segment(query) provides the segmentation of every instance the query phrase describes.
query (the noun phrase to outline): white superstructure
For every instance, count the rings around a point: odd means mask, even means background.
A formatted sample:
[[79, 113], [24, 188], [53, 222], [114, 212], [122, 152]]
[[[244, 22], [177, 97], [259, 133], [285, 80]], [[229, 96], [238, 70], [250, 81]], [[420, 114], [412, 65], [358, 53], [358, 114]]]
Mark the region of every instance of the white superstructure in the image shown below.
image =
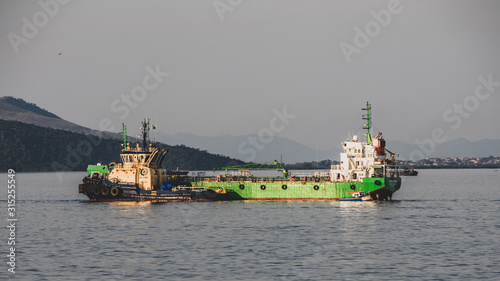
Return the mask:
[[356, 182], [361, 182], [364, 177], [383, 177], [384, 173], [384, 166], [387, 162], [385, 155], [385, 141], [381, 138], [373, 138], [371, 144], [359, 141], [357, 136], [355, 135], [352, 140], [348, 140], [342, 143], [343, 152], [340, 155], [340, 165], [332, 165], [330, 172], [331, 181]]
[[[168, 151], [166, 148], [161, 149], [153, 146], [149, 140], [149, 121], [147, 118], [142, 124], [141, 128], [143, 136], [143, 140], [142, 147], [138, 142], [134, 148], [127, 141], [125, 136], [122, 150], [120, 155], [122, 163], [114, 165], [114, 167], [110, 167], [111, 171], [107, 176], [110, 181], [124, 183], [134, 183], [138, 185], [140, 189], [147, 190], [157, 190], [160, 186], [162, 182], [168, 180], [168, 174], [161, 166], [165, 156]], [[126, 136], [126, 128], [124, 125], [122, 133]]]
[[[394, 154], [389, 151], [385, 148], [385, 141], [382, 136], [382, 133], [378, 133], [376, 137], [372, 138], [370, 133], [371, 125], [371, 106], [368, 102], [365, 108], [361, 109], [367, 111], [366, 115], [363, 115], [363, 119], [367, 121], [363, 128], [367, 130], [365, 134], [365, 141], [359, 141], [357, 135], [354, 135], [352, 139], [341, 143], [343, 151], [340, 155], [340, 165], [332, 165], [330, 172], [330, 180], [341, 182], [360, 182], [367, 177], [392, 177], [399, 171], [395, 165]], [[386, 159], [386, 152], [391, 153], [391, 159]]]

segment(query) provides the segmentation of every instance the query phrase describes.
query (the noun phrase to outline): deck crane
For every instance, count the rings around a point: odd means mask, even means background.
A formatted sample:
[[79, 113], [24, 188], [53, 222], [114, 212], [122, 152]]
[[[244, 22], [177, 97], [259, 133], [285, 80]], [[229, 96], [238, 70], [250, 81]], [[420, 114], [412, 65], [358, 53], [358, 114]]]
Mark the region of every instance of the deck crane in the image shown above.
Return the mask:
[[225, 170], [226, 172], [229, 170], [275, 170], [279, 171], [283, 173], [283, 177], [285, 180], [288, 176], [288, 170], [280, 163], [276, 160], [272, 161], [274, 162], [255, 163], [239, 165], [223, 167], [214, 168], [213, 170], [214, 172], [218, 170]]
[[391, 158], [391, 164], [394, 165], [396, 164], [395, 157], [395, 153], [392, 152], [386, 148], [384, 148], [386, 152], [388, 152], [390, 154]]

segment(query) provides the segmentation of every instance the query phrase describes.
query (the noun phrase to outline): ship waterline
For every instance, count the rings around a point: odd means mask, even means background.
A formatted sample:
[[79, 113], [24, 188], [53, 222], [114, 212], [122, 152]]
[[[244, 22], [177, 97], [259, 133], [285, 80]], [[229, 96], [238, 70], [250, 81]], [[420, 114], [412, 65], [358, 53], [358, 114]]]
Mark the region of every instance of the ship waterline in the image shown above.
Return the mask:
[[301, 200], [338, 200], [342, 198], [349, 198], [354, 192], [363, 192], [370, 196], [371, 200], [383, 200], [392, 198], [392, 194], [400, 188], [401, 184], [401, 180], [398, 176], [391, 178], [366, 178], [359, 182], [346, 182], [308, 181], [248, 181], [226, 182], [197, 181], [189, 183], [194, 187], [211, 188], [217, 189], [222, 187], [228, 195], [229, 199], [236, 200], [268, 200], [275, 201], [282, 200], [286, 201]]

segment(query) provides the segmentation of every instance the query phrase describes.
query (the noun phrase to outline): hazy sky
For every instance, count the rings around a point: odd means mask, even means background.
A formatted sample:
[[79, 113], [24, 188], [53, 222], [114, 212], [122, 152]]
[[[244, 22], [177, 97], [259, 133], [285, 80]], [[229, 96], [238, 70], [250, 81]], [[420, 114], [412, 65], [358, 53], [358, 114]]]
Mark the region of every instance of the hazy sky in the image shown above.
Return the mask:
[[[442, 129], [436, 138], [449, 140], [462, 137], [472, 140], [500, 137], [500, 1], [386, 1], [249, 0], [107, 1], [18, 1], [0, 0], [0, 94], [22, 98], [77, 124], [97, 129], [101, 120], [109, 120], [117, 128], [125, 121], [131, 134], [137, 133], [142, 117], [154, 117], [160, 130], [169, 133], [190, 133], [207, 136], [270, 133], [322, 149], [338, 147], [339, 143], [362, 126], [361, 108], [367, 100], [372, 103], [375, 128], [383, 132], [387, 140], [400, 140], [412, 143], [431, 138], [435, 129]], [[289, 118], [284, 123], [277, 115], [285, 107]], [[495, 82], [481, 83], [479, 77]]]

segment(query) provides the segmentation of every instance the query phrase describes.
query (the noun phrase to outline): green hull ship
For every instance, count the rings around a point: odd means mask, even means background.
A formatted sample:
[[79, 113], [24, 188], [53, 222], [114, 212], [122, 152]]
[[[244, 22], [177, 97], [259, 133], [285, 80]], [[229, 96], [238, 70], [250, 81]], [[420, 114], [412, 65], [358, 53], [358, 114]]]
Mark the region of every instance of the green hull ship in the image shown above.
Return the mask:
[[[276, 161], [269, 163], [255, 164], [217, 168], [213, 171], [224, 170], [226, 174], [215, 177], [200, 178], [186, 184], [198, 188], [223, 188], [231, 200], [340, 200], [345, 201], [380, 200], [391, 200], [392, 196], [401, 186], [401, 180], [398, 167], [394, 158], [394, 154], [385, 148], [385, 141], [380, 133], [375, 137], [371, 138], [371, 106], [368, 102], [365, 107], [361, 109], [367, 112], [363, 116], [366, 141], [359, 141], [356, 135], [352, 139], [341, 143], [344, 151], [340, 155], [340, 165], [332, 165], [330, 171], [318, 172], [308, 175], [300, 175], [290, 176], [286, 168]], [[283, 177], [253, 177], [248, 170], [263, 170], [265, 169], [273, 169], [283, 172]], [[391, 158], [385, 158], [388, 152]], [[231, 175], [230, 170], [237, 171]]]
[[262, 181], [261, 177], [251, 181], [238, 180], [226, 182], [209, 181], [211, 180], [189, 182], [192, 187], [212, 188], [214, 189], [223, 188], [227, 194], [229, 200], [269, 200], [273, 201], [316, 200], [340, 200], [351, 201], [374, 200], [386, 200], [392, 198], [392, 194], [400, 188], [401, 183], [401, 179], [397, 177], [391, 177], [387, 178], [366, 178], [359, 182], [339, 182], [317, 181], [313, 178], [304, 181], [278, 180]]
[[[340, 165], [331, 165], [330, 170], [303, 174], [290, 175], [287, 169], [277, 161], [266, 163], [215, 168], [213, 176], [205, 176], [204, 172], [189, 176], [187, 171], [167, 171], [160, 167], [167, 151], [153, 146], [148, 140], [149, 121], [143, 122], [143, 145], [132, 149], [126, 141], [126, 130], [122, 131], [124, 138], [123, 150], [121, 154], [122, 163], [110, 166], [104, 165], [89, 165], [88, 175], [79, 186], [79, 192], [85, 194], [93, 201], [152, 201], [156, 202], [179, 201], [259, 200], [285, 201], [302, 200], [337, 200], [346, 201], [391, 200], [393, 195], [401, 187], [400, 171], [394, 159], [394, 154], [385, 148], [385, 141], [379, 132], [375, 137], [371, 137], [371, 106], [368, 102], [362, 110], [367, 111], [363, 116], [366, 141], [359, 141], [356, 135], [342, 143], [343, 151], [340, 155]], [[269, 170], [273, 169], [283, 173], [282, 177], [256, 177], [251, 174], [249, 170]]]

